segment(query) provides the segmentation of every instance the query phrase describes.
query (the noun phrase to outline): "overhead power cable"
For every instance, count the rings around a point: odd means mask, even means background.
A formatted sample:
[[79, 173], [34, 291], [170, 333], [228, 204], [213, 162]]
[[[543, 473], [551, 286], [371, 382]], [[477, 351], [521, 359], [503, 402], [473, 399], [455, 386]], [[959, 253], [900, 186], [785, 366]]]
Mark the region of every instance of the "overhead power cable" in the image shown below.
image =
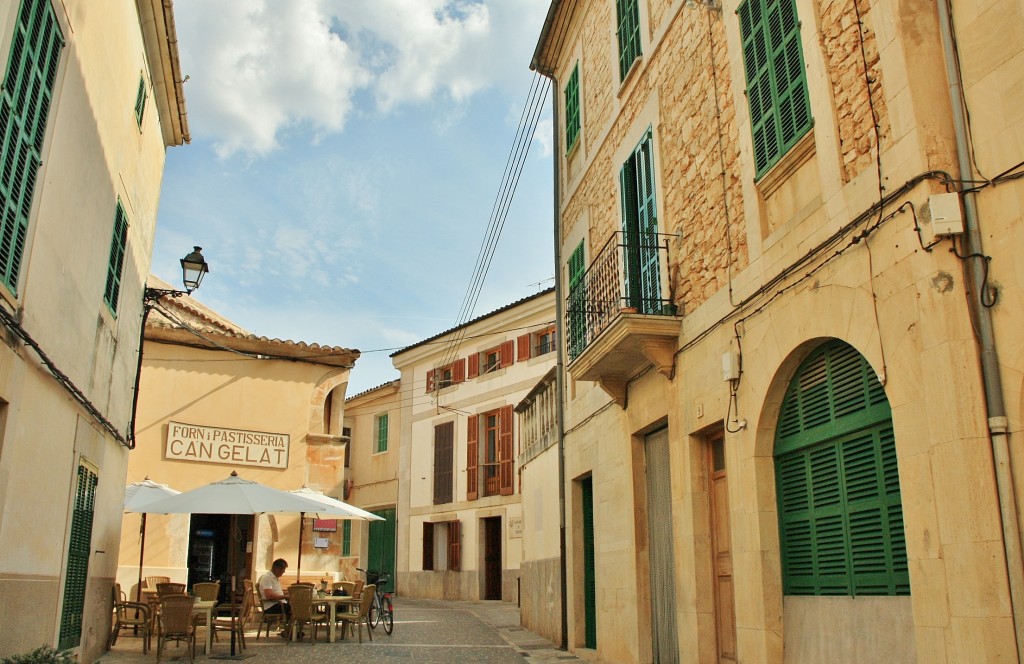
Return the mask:
[[[517, 132], [508, 156], [503, 174], [466, 294], [454, 326], [461, 327], [471, 318], [475, 309], [523, 170], [548, 93], [549, 80], [535, 73], [520, 118]], [[465, 333], [464, 328], [453, 334], [448, 346], [442, 356], [441, 366], [451, 363], [456, 357]]]

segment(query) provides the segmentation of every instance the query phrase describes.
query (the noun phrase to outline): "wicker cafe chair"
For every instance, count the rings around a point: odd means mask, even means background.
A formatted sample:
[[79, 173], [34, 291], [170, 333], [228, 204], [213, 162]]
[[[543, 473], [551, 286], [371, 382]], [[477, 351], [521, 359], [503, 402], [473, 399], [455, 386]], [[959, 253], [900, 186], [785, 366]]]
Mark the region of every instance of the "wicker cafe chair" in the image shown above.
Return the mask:
[[231, 616], [214, 618], [210, 627], [213, 631], [215, 638], [218, 631], [225, 631], [230, 632], [233, 627], [242, 650], [246, 649], [245, 636], [245, 627], [247, 623], [252, 617], [254, 600], [255, 596], [251, 588], [251, 581], [246, 581], [250, 586], [245, 589], [242, 600], [242, 604], [238, 614], [233, 623]]
[[113, 606], [115, 621], [109, 639], [109, 647], [113, 647], [116, 643], [120, 630], [126, 627], [136, 628], [141, 631], [143, 654], [147, 653], [150, 645], [152, 625], [150, 607], [144, 603], [126, 601], [118, 583], [113, 583]]
[[291, 641], [295, 640], [300, 627], [304, 623], [310, 623], [312, 628], [311, 645], [315, 644], [318, 625], [327, 621], [328, 615], [313, 608], [313, 597], [314, 591], [312, 587], [304, 584], [294, 584], [288, 588], [289, 603], [291, 607]]
[[219, 595], [220, 581], [214, 581], [212, 582], [202, 582], [193, 584], [192, 592], [195, 597], [202, 601], [217, 601]]
[[190, 662], [194, 662], [196, 634], [193, 618], [194, 597], [182, 594], [168, 594], [160, 597], [159, 631], [158, 638], [157, 661], [161, 660], [164, 643], [169, 640], [181, 641], [185, 639]]
[[168, 595], [184, 595], [185, 593], [186, 585], [182, 583], [175, 583], [169, 582], [167, 583], [159, 583], [156, 588], [158, 597], [162, 598]]
[[263, 607], [263, 598], [261, 597], [259, 589], [247, 581], [250, 585], [253, 596], [253, 613], [260, 617], [256, 638], [258, 639], [262, 630], [266, 627], [266, 636], [270, 637], [270, 631], [272, 623], [275, 628], [280, 627], [281, 623], [285, 621], [287, 617], [284, 613], [266, 613]]
[[359, 642], [362, 643], [362, 625], [366, 623], [368, 638], [372, 641], [372, 631], [370, 627], [368, 617], [370, 608], [374, 598], [376, 587], [373, 583], [362, 587], [360, 596], [360, 602], [357, 613], [343, 615], [346, 628], [349, 623], [353, 623], [358, 627], [359, 637]]
[[157, 585], [161, 583], [170, 583], [170, 577], [166, 576], [147, 576], [145, 580], [146, 582], [146, 588], [154, 591], [157, 589]]

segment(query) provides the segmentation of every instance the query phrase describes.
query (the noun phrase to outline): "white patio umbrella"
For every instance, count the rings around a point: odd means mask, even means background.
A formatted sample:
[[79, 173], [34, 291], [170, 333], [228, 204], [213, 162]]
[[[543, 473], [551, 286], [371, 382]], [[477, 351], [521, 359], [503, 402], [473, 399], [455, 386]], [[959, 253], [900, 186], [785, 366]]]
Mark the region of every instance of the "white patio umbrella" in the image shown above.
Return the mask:
[[124, 512], [141, 513], [139, 569], [136, 601], [141, 603], [141, 590], [145, 544], [147, 513], [146, 506], [157, 500], [181, 493], [165, 485], [154, 482], [148, 476], [142, 481], [126, 485], [124, 503]]
[[[240, 477], [234, 470], [228, 478], [147, 504], [146, 512], [167, 514], [176, 513], [231, 514], [231, 533], [235, 530], [235, 514], [283, 513], [319, 513], [329, 508], [321, 501], [263, 485]], [[229, 547], [229, 568], [231, 573], [233, 598], [237, 573], [234, 558], [234, 547]], [[235, 658], [235, 630], [232, 628], [231, 657]], [[236, 619], [233, 607], [232, 620]]]
[[[322, 504], [323, 508], [317, 511], [317, 515], [330, 517], [341, 520], [363, 520], [368, 521], [385, 519], [377, 515], [339, 500], [314, 491], [306, 486], [299, 489], [290, 491], [290, 493], [295, 494]], [[302, 544], [304, 533], [304, 514], [300, 514], [300, 530], [299, 535], [298, 558], [296, 569], [296, 579], [300, 579], [302, 555]]]

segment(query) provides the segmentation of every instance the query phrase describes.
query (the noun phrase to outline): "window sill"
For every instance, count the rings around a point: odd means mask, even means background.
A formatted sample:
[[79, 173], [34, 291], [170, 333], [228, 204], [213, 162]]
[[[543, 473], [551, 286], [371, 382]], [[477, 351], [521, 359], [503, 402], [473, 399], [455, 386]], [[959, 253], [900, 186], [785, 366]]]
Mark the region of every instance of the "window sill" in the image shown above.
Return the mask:
[[566, 161], [571, 161], [576, 155], [579, 151], [579, 147], [581, 143], [581, 129], [571, 146], [566, 150], [565, 157]]
[[763, 197], [768, 198], [774, 193], [802, 166], [816, 154], [813, 125], [802, 138], [774, 165], [756, 181], [756, 186]]
[[476, 380], [483, 381], [489, 380], [496, 377], [501, 376], [505, 374], [508, 368], [499, 368], [488, 371], [480, 373], [476, 378]]
[[643, 55], [641, 54], [635, 58], [620, 85], [617, 95], [620, 100], [626, 93], [628, 88], [632, 87], [633, 80], [638, 77], [637, 71], [641, 68], [643, 60]]

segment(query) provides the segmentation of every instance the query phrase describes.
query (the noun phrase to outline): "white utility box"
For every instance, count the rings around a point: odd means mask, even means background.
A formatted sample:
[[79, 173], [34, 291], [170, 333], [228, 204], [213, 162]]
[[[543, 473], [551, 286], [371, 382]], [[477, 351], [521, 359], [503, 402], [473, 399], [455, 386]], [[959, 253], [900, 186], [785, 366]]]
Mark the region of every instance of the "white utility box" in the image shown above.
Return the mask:
[[963, 213], [959, 194], [955, 192], [950, 193], [934, 194], [929, 197], [929, 207], [931, 219], [931, 228], [934, 236], [946, 236], [964, 233]]

